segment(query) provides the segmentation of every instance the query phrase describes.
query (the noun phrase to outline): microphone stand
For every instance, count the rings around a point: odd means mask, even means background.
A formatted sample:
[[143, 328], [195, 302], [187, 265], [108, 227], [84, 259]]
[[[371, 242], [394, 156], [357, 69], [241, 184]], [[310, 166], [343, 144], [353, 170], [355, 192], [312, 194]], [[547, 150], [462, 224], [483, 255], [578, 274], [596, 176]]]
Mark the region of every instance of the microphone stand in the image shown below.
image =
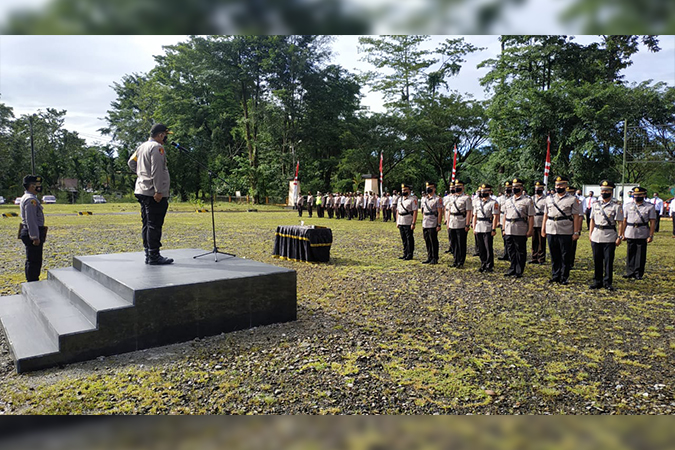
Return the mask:
[[183, 147], [178, 142], [173, 142], [172, 145], [189, 157], [189, 159], [205, 170], [206, 170], [209, 175], [210, 188], [211, 194], [211, 208], [212, 224], [213, 246], [213, 250], [209, 252], [194, 256], [193, 259], [203, 257], [209, 255], [214, 255], [214, 261], [218, 263], [218, 254], [230, 256], [233, 259], [236, 255], [229, 253], [219, 251], [216, 242], [216, 240], [214, 206], [214, 200], [213, 177], [217, 178], [227, 184], [224, 180], [214, 175], [212, 171], [205, 165], [191, 155], [189, 150]]

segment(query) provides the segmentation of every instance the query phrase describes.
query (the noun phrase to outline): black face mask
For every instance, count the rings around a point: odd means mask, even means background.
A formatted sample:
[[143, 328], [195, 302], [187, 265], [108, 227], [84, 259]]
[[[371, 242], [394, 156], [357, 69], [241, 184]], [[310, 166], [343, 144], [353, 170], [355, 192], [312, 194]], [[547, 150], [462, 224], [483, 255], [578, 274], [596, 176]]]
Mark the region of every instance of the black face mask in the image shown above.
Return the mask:
[[538, 195], [543, 195], [544, 191], [545, 190], [539, 189], [541, 190], [537, 190], [536, 193]]
[[35, 188], [36, 192], [40, 193], [41, 191], [42, 193], [42, 186], [36, 186]]
[[556, 193], [561, 194], [565, 193], [566, 192], [566, 188], [562, 187], [558, 188], [555, 188]]
[[485, 192], [480, 194], [480, 196], [483, 198], [488, 198], [490, 197], [490, 193], [489, 192]]
[[426, 190], [427, 194], [431, 194], [433, 193], [433, 189], [431, 188], [427, 188]]
[[461, 193], [463, 189], [461, 188], [456, 188], [455, 191], [455, 193]]
[[167, 143], [168, 135], [164, 135], [166, 136], [164, 137], [162, 142], [164, 143], [162, 144], [166, 144]]
[[401, 194], [402, 196], [407, 197], [409, 194], [409, 192], [405, 191], [404, 190]]
[[450, 193], [453, 194], [457, 191], [454, 189], [450, 189]]
[[610, 193], [601, 193], [602, 198], [605, 199], [610, 199], [612, 196], [612, 194]]
[[509, 195], [513, 193], [513, 190], [511, 188], [507, 188], [505, 191], [507, 195], [508, 194]]
[[633, 197], [636, 203], [640, 203], [644, 201], [645, 197], [639, 196], [635, 196]]
[[514, 188], [513, 191], [514, 194], [518, 194], [522, 192], [522, 189], [520, 188]]

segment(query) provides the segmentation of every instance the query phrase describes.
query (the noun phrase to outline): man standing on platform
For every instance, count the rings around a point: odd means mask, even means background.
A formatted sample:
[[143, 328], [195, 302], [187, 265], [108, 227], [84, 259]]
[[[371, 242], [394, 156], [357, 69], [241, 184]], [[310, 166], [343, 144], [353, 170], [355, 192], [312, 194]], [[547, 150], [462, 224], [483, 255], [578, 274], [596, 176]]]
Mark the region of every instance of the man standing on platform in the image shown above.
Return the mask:
[[418, 213], [418, 205], [417, 198], [411, 194], [411, 186], [407, 184], [402, 184], [402, 190], [401, 197], [398, 204], [397, 215], [397, 227], [399, 228], [404, 250], [404, 254], [398, 259], [408, 260], [412, 260], [414, 251], [414, 231]]
[[598, 289], [604, 286], [608, 290], [614, 290], [612, 285], [613, 279], [613, 265], [616, 247], [620, 246], [624, 227], [622, 206], [613, 200], [613, 190], [616, 185], [604, 179], [600, 184], [601, 201], [593, 204], [589, 232], [589, 239], [591, 243], [594, 262], [594, 281], [589, 288]]
[[493, 273], [494, 263], [493, 239], [496, 233], [496, 229], [499, 222], [499, 206], [495, 199], [491, 199], [492, 187], [488, 184], [482, 184], [479, 190], [478, 198], [473, 200], [473, 228], [481, 264], [479, 272]]
[[146, 263], [152, 265], [163, 265], [173, 263], [173, 259], [160, 256], [162, 229], [168, 206], [168, 199], [170, 192], [170, 179], [164, 145], [170, 132], [164, 124], [159, 123], [152, 126], [149, 140], [139, 146], [128, 161], [128, 167], [138, 175], [135, 185], [135, 195], [141, 207], [143, 245], [146, 253]]
[[567, 284], [571, 267], [572, 242], [579, 239], [581, 226], [580, 211], [580, 205], [575, 195], [567, 189], [569, 179], [558, 175], [555, 180], [555, 188], [556, 194], [547, 198], [541, 234], [543, 238], [547, 236], [552, 262], [552, 275], [549, 283]]
[[448, 216], [449, 220], [448, 227], [450, 230], [454, 247], [453, 258], [454, 256], [453, 267], [462, 268], [465, 262], [467, 247], [467, 236], [472, 220], [472, 208], [471, 197], [463, 192], [464, 187], [464, 183], [460, 181], [455, 181], [454, 185], [455, 193], [449, 202], [449, 211]]
[[307, 200], [307, 206], [308, 214], [310, 218], [312, 217], [314, 201], [314, 198], [311, 192], [312, 191], [308, 191]]
[[530, 262], [533, 264], [544, 264], [546, 259], [546, 238], [541, 235], [543, 219], [545, 213], [546, 203], [546, 196], [544, 193], [545, 186], [540, 180], [534, 183], [535, 196], [533, 198], [533, 204], [535, 212], [532, 242], [532, 259]]
[[527, 238], [532, 236], [533, 232], [533, 225], [534, 209], [532, 199], [523, 193], [523, 184], [522, 180], [515, 178], [512, 183], [512, 189], [513, 195], [506, 199], [500, 207], [504, 217], [504, 230], [506, 250], [510, 263], [510, 268], [503, 276], [513, 276], [517, 278], [521, 278], [523, 274], [527, 258]]
[[646, 262], [647, 244], [653, 242], [656, 222], [656, 213], [654, 205], [645, 200], [647, 192], [645, 188], [641, 187], [636, 187], [632, 190], [633, 194], [633, 202], [627, 203], [624, 209], [625, 226], [624, 239], [627, 243], [626, 273], [622, 276], [625, 278], [641, 280], [644, 276]]
[[23, 177], [23, 185], [25, 189], [25, 194], [21, 197], [20, 208], [20, 213], [21, 223], [18, 237], [24, 244], [26, 253], [25, 272], [26, 281], [30, 282], [39, 280], [43, 259], [43, 247], [46, 236], [46, 227], [44, 227], [44, 218], [43, 209], [37, 196], [38, 193], [42, 192], [42, 177], [31, 175]]
[[433, 182], [426, 182], [426, 195], [421, 199], [420, 208], [423, 213], [423, 235], [425, 242], [428, 256], [426, 261], [423, 261], [422, 264], [430, 264], [434, 265], [438, 263], [439, 244], [438, 237], [438, 232], [440, 231], [443, 218], [443, 208], [441, 199], [436, 194], [436, 184]]

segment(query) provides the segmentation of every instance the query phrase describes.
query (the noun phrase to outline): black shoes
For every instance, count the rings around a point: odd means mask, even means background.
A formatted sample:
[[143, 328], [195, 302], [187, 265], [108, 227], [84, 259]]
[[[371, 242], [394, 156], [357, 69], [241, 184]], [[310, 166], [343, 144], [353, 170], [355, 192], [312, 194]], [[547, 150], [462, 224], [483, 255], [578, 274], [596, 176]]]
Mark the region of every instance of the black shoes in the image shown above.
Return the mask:
[[605, 286], [605, 288], [607, 291], [614, 291], [616, 290], [612, 285], [609, 285]]
[[401, 259], [408, 261], [406, 260], [411, 260], [413, 259], [412, 256], [407, 256]]
[[553, 283], [560, 283], [560, 280], [556, 278], [552, 278], [548, 280], [548, 283], [552, 284]]
[[568, 280], [562, 280], [558, 283], [562, 285], [567, 285], [569, 284]]
[[428, 259], [422, 262], [422, 264], [428, 264], [432, 262], [432, 259], [428, 258]]
[[592, 284], [588, 287], [591, 289], [598, 289], [602, 288], [602, 285], [594, 284]]
[[148, 260], [147, 264], [152, 265], [166, 265], [171, 264], [175, 261], [173, 259], [164, 257], [160, 255], [159, 250], [148, 250]]
[[431, 265], [437, 265], [438, 263], [437, 259], [433, 259], [428, 263]]

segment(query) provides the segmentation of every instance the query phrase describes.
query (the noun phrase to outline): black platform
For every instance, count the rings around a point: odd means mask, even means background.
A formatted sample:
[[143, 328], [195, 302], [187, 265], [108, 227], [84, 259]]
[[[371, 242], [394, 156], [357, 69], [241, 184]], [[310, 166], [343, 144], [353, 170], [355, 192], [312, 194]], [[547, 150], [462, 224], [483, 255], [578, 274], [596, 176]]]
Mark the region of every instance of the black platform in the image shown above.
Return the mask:
[[194, 255], [204, 252], [200, 248], [163, 251], [164, 256], [174, 258], [174, 264], [165, 266], [151, 266], [144, 264], [144, 253], [134, 253], [75, 257], [72, 268], [49, 270], [48, 280], [22, 284], [22, 294], [0, 298], [0, 321], [7, 337], [17, 372], [21, 372], [183, 341], [216, 334], [296, 319], [296, 273], [292, 270], [240, 258], [224, 258], [217, 262], [207, 258], [192, 259]]

